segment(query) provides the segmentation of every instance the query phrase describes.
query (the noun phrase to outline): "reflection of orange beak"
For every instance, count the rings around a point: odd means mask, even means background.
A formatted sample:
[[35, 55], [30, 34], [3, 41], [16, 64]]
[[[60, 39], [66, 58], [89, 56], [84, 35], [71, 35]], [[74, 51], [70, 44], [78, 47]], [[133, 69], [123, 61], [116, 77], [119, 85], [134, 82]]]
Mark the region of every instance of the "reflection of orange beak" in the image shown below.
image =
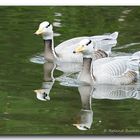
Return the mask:
[[39, 35], [43, 33], [43, 29], [40, 29], [40, 28], [33, 34]]
[[78, 124], [71, 124], [74, 126], [78, 126]]
[[37, 92], [43, 90], [41, 89], [35, 89], [37, 90], [33, 90], [36, 94]]

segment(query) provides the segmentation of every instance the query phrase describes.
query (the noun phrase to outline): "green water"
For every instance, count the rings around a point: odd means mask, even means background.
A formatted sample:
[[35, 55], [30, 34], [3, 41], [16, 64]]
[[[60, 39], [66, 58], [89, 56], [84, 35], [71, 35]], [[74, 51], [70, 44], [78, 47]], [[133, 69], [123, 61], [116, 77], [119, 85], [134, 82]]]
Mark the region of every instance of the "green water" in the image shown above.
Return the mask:
[[[28, 60], [35, 54], [43, 52], [43, 45], [41, 37], [36, 36], [33, 34], [38, 27], [39, 23], [45, 20], [50, 21], [51, 23], [55, 22], [59, 26], [54, 26], [54, 32], [57, 33], [54, 39], [56, 46], [63, 41], [71, 38], [79, 36], [103, 34], [110, 32], [119, 31], [119, 36], [117, 45], [114, 49], [114, 53], [120, 52], [131, 53], [140, 50], [140, 30], [139, 26], [140, 20], [140, 7], [96, 7], [92, 6], [78, 7], [46, 7], [48, 6], [40, 7], [23, 7], [0, 7], [0, 134], [47, 134], [45, 135], [61, 134], [70, 135], [74, 134], [82, 135], [80, 134], [105, 135], [109, 134], [122, 135], [129, 134], [136, 135], [140, 134], [140, 101], [132, 98], [122, 100], [96, 99], [92, 99], [93, 121], [91, 128], [86, 131], [82, 131], [73, 126], [76, 117], [82, 107], [79, 93], [77, 87], [71, 87], [60, 85], [58, 81], [55, 82], [50, 93], [51, 101], [41, 101], [36, 98], [36, 94], [33, 90], [41, 88], [43, 80], [43, 65], [32, 63]], [[54, 73], [54, 77], [60, 76], [63, 73], [55, 69]], [[131, 44], [132, 43], [139, 43], [137, 44]]]

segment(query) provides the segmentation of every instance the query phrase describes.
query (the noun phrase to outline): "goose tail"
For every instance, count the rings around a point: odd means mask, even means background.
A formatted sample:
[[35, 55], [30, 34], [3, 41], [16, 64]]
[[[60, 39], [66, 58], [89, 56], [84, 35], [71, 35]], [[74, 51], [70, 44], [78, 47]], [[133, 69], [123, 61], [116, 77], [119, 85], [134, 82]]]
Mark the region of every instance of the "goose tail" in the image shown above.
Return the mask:
[[118, 34], [119, 34], [117, 31], [109, 35], [114, 39], [117, 39], [118, 38]]
[[129, 61], [128, 65], [129, 69], [130, 69], [134, 71], [139, 75], [140, 61], [140, 51], [139, 51], [137, 52], [136, 52], [133, 54], [132, 55], [129, 59]]
[[140, 59], [140, 51], [135, 52], [133, 55], [132, 53], [132, 57], [136, 57]]

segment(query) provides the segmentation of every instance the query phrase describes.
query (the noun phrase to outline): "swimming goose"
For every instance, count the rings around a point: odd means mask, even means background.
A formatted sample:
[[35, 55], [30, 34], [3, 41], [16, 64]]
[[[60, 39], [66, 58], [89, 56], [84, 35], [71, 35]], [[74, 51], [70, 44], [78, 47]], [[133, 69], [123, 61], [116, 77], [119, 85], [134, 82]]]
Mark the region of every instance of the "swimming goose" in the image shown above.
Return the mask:
[[[49, 22], [45, 21], [39, 25], [39, 29], [35, 32], [36, 35], [40, 35], [41, 34], [43, 38], [45, 46], [44, 56], [45, 60], [50, 61], [48, 62], [53, 62], [57, 60], [57, 61], [64, 62], [81, 62], [83, 61], [82, 56], [81, 54], [74, 54], [73, 51], [75, 48], [77, 43], [78, 43], [83, 39], [87, 39], [87, 38], [91, 40], [90, 42], [91, 44], [91, 49], [94, 46], [96, 46], [96, 48], [103, 46], [103, 48], [107, 49], [109, 45], [114, 46], [115, 46], [117, 42], [116, 40], [118, 36], [118, 32], [115, 32], [111, 34], [99, 35], [100, 36], [82, 37], [77, 37], [63, 42], [54, 48], [53, 33], [53, 28], [51, 24]], [[95, 43], [92, 43], [93, 42]], [[93, 51], [92, 49], [91, 50]]]
[[[83, 68], [78, 77], [79, 81], [84, 82], [90, 84], [108, 84], [123, 85], [132, 84], [130, 83], [136, 82], [139, 76], [140, 57], [140, 51], [137, 52], [130, 56], [124, 56], [112, 57], [104, 58], [93, 61], [92, 60], [92, 56], [87, 54], [87, 52], [86, 51], [81, 49], [79, 51], [76, 47], [75, 51], [76, 53], [81, 52], [83, 55]], [[94, 56], [93, 58], [95, 58]]]
[[[66, 86], [76, 86], [76, 87], [80, 84], [77, 81], [77, 77], [78, 73], [76, 72], [80, 72], [82, 69], [83, 68], [82, 63], [59, 63], [59, 65], [57, 65], [56, 69], [64, 72], [64, 74], [56, 79], [62, 83], [59, 84]], [[96, 48], [94, 48], [94, 52], [92, 54], [90, 50], [89, 43], [87, 43], [91, 40], [87, 39], [84, 39], [78, 44], [80, 44], [78, 48], [74, 49], [77, 51], [80, 51], [81, 50], [85, 52], [87, 56], [88, 55], [92, 55], [92, 61], [94, 61], [98, 59], [104, 58], [109, 56], [111, 52], [111, 50], [109, 51], [104, 51], [100, 49]], [[72, 52], [75, 53], [75, 52], [76, 51]]]

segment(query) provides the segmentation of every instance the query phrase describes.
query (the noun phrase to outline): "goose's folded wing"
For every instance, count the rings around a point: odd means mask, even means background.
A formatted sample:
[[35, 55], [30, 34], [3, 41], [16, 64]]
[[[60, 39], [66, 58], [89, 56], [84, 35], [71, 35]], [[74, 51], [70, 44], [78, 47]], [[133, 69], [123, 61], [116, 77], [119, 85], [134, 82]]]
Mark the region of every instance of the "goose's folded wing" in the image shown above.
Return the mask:
[[122, 58], [124, 59], [116, 59], [109, 62], [106, 62], [106, 63], [99, 66], [98, 65], [94, 67], [93, 68], [93, 74], [94, 74], [96, 78], [97, 76], [98, 81], [105, 81], [107, 83], [112, 83], [121, 85], [128, 84], [135, 82], [136, 82], [137, 78], [137, 73], [134, 71], [128, 70], [128, 59]]
[[128, 59], [128, 57], [113, 57], [115, 58], [107, 57], [109, 58], [105, 58], [97, 60], [96, 61], [92, 63], [93, 67], [93, 69], [94, 75], [98, 75], [97, 76], [102, 74], [102, 75], [106, 74], [105, 75], [117, 76], [121, 75], [126, 71], [127, 67], [126, 63]]
[[93, 36], [89, 38], [94, 42], [95, 48], [104, 50], [105, 51], [110, 53], [112, 48], [112, 47], [116, 46], [117, 42], [118, 32], [113, 32], [115, 33], [102, 35], [97, 36]]
[[118, 36], [118, 32], [113, 32], [115, 33], [110, 33], [102, 35], [93, 36], [89, 37], [94, 40], [114, 40], [112, 39], [116, 40]]
[[[95, 42], [96, 48], [105, 50], [109, 50], [110, 52], [110, 48], [111, 48], [116, 45], [117, 41], [116, 40], [118, 36], [118, 32], [114, 32], [114, 33], [106, 35], [106, 34], [104, 35], [100, 35], [88, 37], [89, 36], [77, 37], [73, 38], [65, 41], [61, 43], [57, 46], [56, 45], [55, 50], [58, 55], [62, 53], [63, 51], [66, 52], [71, 52], [71, 54], [76, 46], [77, 48], [78, 43], [82, 40], [87, 38], [90, 39]], [[106, 49], [105, 47], [106, 45]]]
[[98, 66], [104, 65], [108, 63], [116, 62], [122, 60], [127, 60], [131, 57], [129, 56], [119, 56], [115, 57], [110, 57], [99, 59], [95, 61], [92, 62], [92, 65], [95, 67], [93, 68], [98, 67], [100, 67]]

